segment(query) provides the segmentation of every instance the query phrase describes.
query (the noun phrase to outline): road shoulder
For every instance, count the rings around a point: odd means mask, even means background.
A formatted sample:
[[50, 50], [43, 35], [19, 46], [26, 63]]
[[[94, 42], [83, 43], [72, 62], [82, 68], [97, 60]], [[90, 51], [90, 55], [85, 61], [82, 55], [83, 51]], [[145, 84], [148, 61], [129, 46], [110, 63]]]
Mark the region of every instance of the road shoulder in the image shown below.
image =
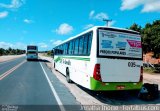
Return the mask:
[[25, 56], [25, 54], [21, 55], [12, 55], [0, 56], [0, 63], [11, 61], [18, 58]]

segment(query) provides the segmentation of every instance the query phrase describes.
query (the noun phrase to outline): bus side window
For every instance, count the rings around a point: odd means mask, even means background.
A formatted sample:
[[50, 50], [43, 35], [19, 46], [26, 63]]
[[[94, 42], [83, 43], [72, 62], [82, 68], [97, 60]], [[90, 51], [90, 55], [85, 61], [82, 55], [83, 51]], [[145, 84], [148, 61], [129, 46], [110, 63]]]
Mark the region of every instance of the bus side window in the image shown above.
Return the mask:
[[64, 52], [65, 56], [67, 53], [67, 47], [68, 47], [67, 43], [65, 43], [64, 48]]
[[74, 54], [77, 55], [79, 50], [79, 38], [75, 40], [75, 47]]
[[73, 54], [72, 53], [73, 41], [70, 41], [69, 50], [69, 54]]
[[83, 55], [86, 55], [87, 53], [87, 46], [88, 36], [86, 35], [84, 35], [84, 44]]
[[62, 55], [64, 53], [64, 49], [62, 44], [60, 48], [61, 52], [60, 54]]
[[79, 38], [79, 55], [82, 55], [83, 53], [83, 40], [84, 42], [83, 36]]
[[92, 33], [88, 34], [88, 49], [87, 54], [90, 54], [91, 47], [92, 41]]
[[62, 45], [60, 45], [58, 51], [58, 55], [62, 55], [63, 53]]
[[73, 43], [72, 48], [72, 54], [74, 54], [75, 44], [75, 40], [73, 40], [72, 43]]
[[56, 49], [56, 53], [58, 56], [59, 53], [58, 46]]
[[58, 48], [58, 55], [60, 55], [60, 45]]
[[58, 55], [57, 51], [58, 52], [57, 48], [56, 47], [54, 50], [54, 55]]
[[67, 47], [66, 50], [68, 51], [66, 53], [68, 56], [69, 52], [70, 42], [66, 44], [68, 45], [65, 47]]

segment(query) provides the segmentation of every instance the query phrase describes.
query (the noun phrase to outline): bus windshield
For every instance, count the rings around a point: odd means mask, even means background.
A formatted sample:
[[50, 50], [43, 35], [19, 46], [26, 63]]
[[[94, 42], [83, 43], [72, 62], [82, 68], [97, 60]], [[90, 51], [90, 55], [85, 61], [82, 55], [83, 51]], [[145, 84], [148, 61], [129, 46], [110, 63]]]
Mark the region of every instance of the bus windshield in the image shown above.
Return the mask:
[[98, 53], [99, 57], [101, 56], [106, 57], [110, 57], [115, 58], [113, 57], [119, 58], [123, 57], [124, 58], [131, 58], [142, 59], [142, 51], [141, 38], [139, 34], [135, 34], [127, 32], [113, 31], [103, 29], [99, 29], [98, 32], [99, 42], [98, 49]]
[[37, 47], [35, 46], [27, 46], [27, 50], [37, 50]]

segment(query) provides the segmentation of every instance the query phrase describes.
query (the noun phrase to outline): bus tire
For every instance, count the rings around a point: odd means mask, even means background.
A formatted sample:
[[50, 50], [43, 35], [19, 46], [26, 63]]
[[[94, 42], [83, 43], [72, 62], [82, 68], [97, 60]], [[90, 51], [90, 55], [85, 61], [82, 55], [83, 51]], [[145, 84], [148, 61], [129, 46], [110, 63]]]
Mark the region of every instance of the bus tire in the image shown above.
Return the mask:
[[72, 83], [71, 79], [70, 78], [69, 68], [67, 68], [66, 71], [66, 79], [68, 83]]

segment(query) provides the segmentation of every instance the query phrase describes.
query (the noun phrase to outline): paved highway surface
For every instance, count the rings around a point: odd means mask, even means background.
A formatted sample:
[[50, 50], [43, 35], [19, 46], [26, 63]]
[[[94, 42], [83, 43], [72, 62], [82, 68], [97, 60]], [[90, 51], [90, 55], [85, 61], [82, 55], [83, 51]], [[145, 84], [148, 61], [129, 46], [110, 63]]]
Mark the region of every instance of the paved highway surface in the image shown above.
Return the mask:
[[59, 110], [63, 111], [80, 110], [81, 106], [80, 105], [69, 91], [54, 75], [46, 65], [47, 64], [44, 63], [49, 61], [38, 59], [40, 60], [34, 61], [26, 61], [25, 57], [22, 57], [11, 61], [5, 62], [0, 63], [0, 106], [1, 104], [0, 110], [5, 111], [5, 109], [16, 109], [16, 111], [59, 111]]

